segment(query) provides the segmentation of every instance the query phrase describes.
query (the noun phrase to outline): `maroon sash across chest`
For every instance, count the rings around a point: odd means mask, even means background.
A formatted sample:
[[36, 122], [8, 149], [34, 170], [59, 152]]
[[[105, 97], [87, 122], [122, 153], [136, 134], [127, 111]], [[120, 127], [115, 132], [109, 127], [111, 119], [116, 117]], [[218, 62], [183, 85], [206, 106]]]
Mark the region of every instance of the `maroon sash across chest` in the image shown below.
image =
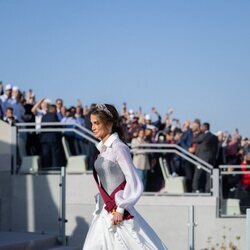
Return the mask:
[[[110, 214], [110, 212], [114, 212], [116, 210], [117, 206], [115, 202], [115, 195], [118, 191], [123, 190], [124, 190], [126, 184], [126, 180], [123, 181], [111, 194], [111, 195], [108, 194], [99, 182], [98, 179], [96, 170], [93, 167], [93, 175], [100, 193], [105, 204], [105, 207], [104, 207]], [[125, 209], [123, 219], [126, 220], [133, 218], [133, 216], [126, 210]]]

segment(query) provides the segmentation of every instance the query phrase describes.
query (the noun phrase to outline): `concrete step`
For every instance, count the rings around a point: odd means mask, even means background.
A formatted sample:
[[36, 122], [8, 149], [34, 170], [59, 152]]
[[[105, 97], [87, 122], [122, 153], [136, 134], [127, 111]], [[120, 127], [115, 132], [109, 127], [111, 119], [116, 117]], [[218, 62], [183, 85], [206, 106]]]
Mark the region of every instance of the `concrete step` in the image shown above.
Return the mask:
[[25, 232], [0, 232], [0, 250], [47, 250], [51, 248], [56, 247], [58, 244], [56, 235], [41, 234]]

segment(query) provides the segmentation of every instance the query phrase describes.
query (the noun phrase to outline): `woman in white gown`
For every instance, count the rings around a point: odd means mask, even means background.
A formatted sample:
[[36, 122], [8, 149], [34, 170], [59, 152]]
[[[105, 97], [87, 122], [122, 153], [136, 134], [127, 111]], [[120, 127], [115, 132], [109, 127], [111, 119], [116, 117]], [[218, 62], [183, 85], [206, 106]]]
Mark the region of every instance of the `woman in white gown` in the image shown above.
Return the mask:
[[100, 193], [96, 197], [96, 209], [94, 213], [94, 217], [90, 226], [83, 248], [85, 250], [118, 250], [122, 249], [135, 250], [141, 249], [156, 250], [168, 249], [153, 230], [133, 207], [140, 197], [143, 191], [143, 187], [141, 181], [136, 172], [132, 160], [128, 146], [123, 141], [123, 136], [121, 127], [119, 124], [119, 114], [113, 105], [105, 104], [100, 104], [91, 110], [91, 120], [93, 133], [97, 138], [101, 140], [97, 147], [100, 153], [95, 162], [94, 171], [94, 176]]

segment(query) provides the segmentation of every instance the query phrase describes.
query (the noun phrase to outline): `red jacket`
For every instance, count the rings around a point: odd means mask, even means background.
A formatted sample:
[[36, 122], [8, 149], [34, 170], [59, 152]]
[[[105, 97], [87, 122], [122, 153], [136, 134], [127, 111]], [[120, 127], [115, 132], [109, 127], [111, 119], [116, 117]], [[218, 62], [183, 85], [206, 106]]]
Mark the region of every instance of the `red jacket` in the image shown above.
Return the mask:
[[245, 166], [249, 166], [249, 164], [243, 163], [241, 163], [241, 170], [244, 171], [249, 171], [249, 174], [242, 174], [241, 183], [243, 187], [250, 188], [250, 168], [246, 168]]

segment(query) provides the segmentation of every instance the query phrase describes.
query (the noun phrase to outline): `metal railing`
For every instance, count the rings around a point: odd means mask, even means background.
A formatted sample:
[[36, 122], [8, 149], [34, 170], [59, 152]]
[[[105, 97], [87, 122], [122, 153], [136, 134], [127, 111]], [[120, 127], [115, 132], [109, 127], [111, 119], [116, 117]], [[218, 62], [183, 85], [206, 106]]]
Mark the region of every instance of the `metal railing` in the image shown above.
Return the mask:
[[[194, 155], [190, 153], [186, 150], [175, 144], [151, 143], [143, 144], [132, 148], [130, 153], [143, 153], [147, 154], [151, 153], [174, 154], [178, 155], [181, 158], [191, 163], [197, 168], [201, 169], [210, 174], [211, 178], [211, 182], [213, 183], [213, 187], [217, 187], [218, 185], [217, 181], [214, 177], [213, 170], [213, 166]], [[17, 134], [22, 133], [34, 132], [38, 133], [47, 132], [60, 132], [64, 133], [71, 132], [92, 143], [96, 144], [98, 141], [94, 136], [92, 132], [78, 124], [74, 123], [45, 123], [18, 123], [16, 127], [17, 129]], [[213, 195], [217, 194], [214, 188], [212, 188], [211, 191]], [[39, 125], [39, 128], [35, 127]], [[130, 148], [132, 146], [129, 144]]]
[[[219, 168], [220, 173], [219, 174], [219, 188], [220, 186], [219, 195], [219, 215], [222, 217], [246, 217], [246, 209], [250, 207], [250, 201], [247, 205], [241, 202], [244, 200], [249, 200], [250, 196], [250, 187], [246, 188], [242, 182], [242, 175], [249, 175], [250, 179], [250, 165], [243, 166], [239, 165], [220, 165]], [[223, 182], [226, 181], [232, 184], [225, 186], [228, 187], [223, 189], [224, 186]], [[242, 168], [246, 169], [243, 172]]]
[[[95, 144], [99, 141], [95, 139], [92, 132], [78, 124], [74, 123], [45, 123], [17, 123], [16, 128], [17, 126], [17, 133], [32, 132], [38, 132], [36, 133], [45, 132], [73, 132], [85, 139]], [[130, 152], [143, 153], [174, 153], [198, 167], [211, 174], [211, 170], [213, 169], [213, 166], [196, 156], [192, 154], [186, 150], [175, 144], [168, 144], [158, 143], [160, 144], [153, 143], [149, 143], [133, 147]], [[33, 128], [37, 125], [42, 126], [41, 128]], [[54, 128], [45, 128], [47, 127], [56, 127]], [[66, 128], [70, 126], [72, 128]]]
[[[17, 123], [16, 125], [17, 129], [17, 133], [31, 132], [35, 132], [39, 133], [44, 132], [73, 132], [85, 139], [95, 144], [96, 143], [98, 142], [94, 137], [93, 133], [84, 127], [76, 123], [61, 123], [49, 122], [46, 122], [42, 123]], [[41, 128], [35, 128], [36, 124], [37, 125], [41, 126]], [[45, 128], [49, 126], [50, 128]], [[52, 129], [51, 127], [55, 127], [53, 128]]]

